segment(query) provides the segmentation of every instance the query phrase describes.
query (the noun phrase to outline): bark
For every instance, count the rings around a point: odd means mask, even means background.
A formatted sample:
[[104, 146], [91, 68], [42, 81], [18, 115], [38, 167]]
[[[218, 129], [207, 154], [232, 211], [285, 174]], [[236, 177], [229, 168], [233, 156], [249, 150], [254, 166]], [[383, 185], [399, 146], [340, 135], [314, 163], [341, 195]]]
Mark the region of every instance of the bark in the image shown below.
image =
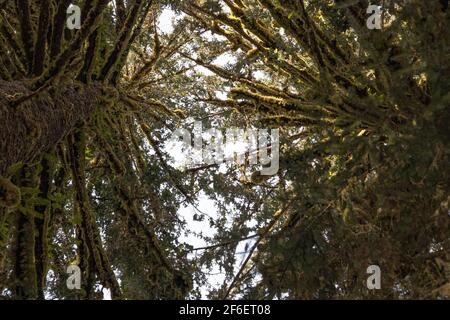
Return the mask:
[[[14, 249], [14, 271], [13, 275], [14, 283], [14, 289], [13, 291], [15, 299], [37, 299], [38, 293], [37, 278], [35, 260], [35, 227], [34, 212], [30, 210], [21, 210], [16, 211], [16, 233]], [[15, 181], [21, 187], [30, 189], [34, 187], [37, 179], [36, 174], [36, 168], [26, 165], [17, 174]], [[27, 197], [22, 197], [22, 208], [27, 208], [34, 200], [32, 194], [27, 194]]]
[[[49, 246], [49, 223], [50, 205], [48, 203], [35, 206], [35, 210], [38, 215], [35, 219], [35, 263], [37, 282], [37, 289], [38, 299], [45, 300], [46, 275], [48, 270]], [[41, 167], [39, 187], [39, 199], [48, 199], [50, 195], [54, 169], [51, 160], [52, 154], [45, 154], [41, 161]]]
[[70, 132], [76, 123], [85, 119], [94, 111], [101, 101], [104, 91], [97, 85], [70, 84], [51, 87], [14, 107], [11, 101], [23, 96], [32, 94], [22, 83], [0, 81], [0, 176], [6, 176], [9, 166], [19, 163], [29, 163], [37, 160], [37, 156], [42, 154], [54, 146]]
[[15, 252], [14, 279], [15, 279], [14, 294], [16, 299], [37, 299], [37, 283], [35, 266], [34, 261], [35, 256], [34, 253], [34, 240], [35, 235], [34, 230], [34, 219], [20, 212], [17, 217], [17, 230]]

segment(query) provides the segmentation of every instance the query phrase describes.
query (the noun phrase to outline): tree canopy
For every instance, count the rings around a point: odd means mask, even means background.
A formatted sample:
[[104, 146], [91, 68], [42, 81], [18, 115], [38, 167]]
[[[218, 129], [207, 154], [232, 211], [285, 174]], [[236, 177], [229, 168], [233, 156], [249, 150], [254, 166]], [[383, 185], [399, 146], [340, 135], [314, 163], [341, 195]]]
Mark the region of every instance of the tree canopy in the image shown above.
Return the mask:
[[[108, 289], [113, 299], [231, 299], [359, 299], [363, 298], [420, 299], [450, 298], [450, 11], [447, 0], [380, 0], [382, 29], [368, 29], [368, 0], [147, 0], [77, 0], [0, 0], [0, 297], [7, 299], [103, 299], [102, 289]], [[259, 166], [248, 163], [219, 165], [203, 164], [182, 168], [176, 166], [168, 142], [176, 128], [192, 128], [197, 119], [207, 128], [279, 129], [280, 135], [280, 167], [276, 175], [265, 177], [257, 174]], [[367, 267], [378, 264], [382, 272], [382, 287], [378, 290], [367, 289]], [[68, 265], [78, 265], [82, 271], [80, 291], [66, 287]], [[69, 29], [66, 24], [68, 6], [72, 4], [81, 7], [81, 29]], [[162, 30], [161, 21], [168, 12], [173, 18], [168, 29]], [[187, 239], [199, 238], [206, 246], [195, 247]], [[188, 207], [194, 215], [180, 214]], [[224, 283], [212, 286], [214, 278]]]

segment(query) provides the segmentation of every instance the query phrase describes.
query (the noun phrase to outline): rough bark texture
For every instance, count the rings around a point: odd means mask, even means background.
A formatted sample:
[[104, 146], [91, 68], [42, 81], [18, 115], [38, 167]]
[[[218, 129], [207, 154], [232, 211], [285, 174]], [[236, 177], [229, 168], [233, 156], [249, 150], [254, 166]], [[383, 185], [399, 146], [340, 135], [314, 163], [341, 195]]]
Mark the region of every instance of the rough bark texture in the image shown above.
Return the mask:
[[23, 84], [18, 82], [8, 82], [0, 81], [0, 135], [1, 139], [0, 144], [0, 176], [6, 176], [9, 167], [17, 163], [29, 163], [49, 148], [56, 145], [61, 139], [67, 135], [77, 122], [87, 118], [99, 104], [102, 91], [98, 86], [92, 85], [88, 86], [75, 84], [59, 85], [57, 89], [51, 88], [29, 99], [17, 106], [13, 107], [11, 102], [19, 97], [32, 94]]

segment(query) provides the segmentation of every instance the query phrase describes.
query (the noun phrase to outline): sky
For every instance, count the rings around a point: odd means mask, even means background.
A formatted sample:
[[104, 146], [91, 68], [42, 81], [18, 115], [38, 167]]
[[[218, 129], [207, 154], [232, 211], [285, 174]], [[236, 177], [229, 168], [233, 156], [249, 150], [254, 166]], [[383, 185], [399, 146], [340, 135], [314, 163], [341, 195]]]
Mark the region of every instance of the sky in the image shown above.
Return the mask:
[[[199, 200], [197, 208], [191, 205], [179, 209], [178, 214], [186, 220], [189, 229], [195, 233], [202, 232], [204, 236], [213, 237], [216, 231], [211, 228], [207, 218], [199, 222], [193, 217], [199, 213], [205, 213], [209, 217], [215, 218], [218, 217], [218, 210], [213, 200], [209, 199], [204, 193], [200, 193]], [[174, 29], [174, 22], [178, 18], [172, 10], [168, 9], [164, 9], [158, 20], [158, 27], [159, 31], [166, 34], [170, 34]], [[216, 267], [209, 271], [212, 275], [208, 277], [209, 285], [216, 288], [220, 287], [224, 282], [225, 278], [224, 274]], [[240, 243], [235, 251], [241, 255], [235, 267], [235, 273], [237, 273], [246, 256], [244, 252], [253, 245], [254, 240], [248, 240]], [[206, 245], [205, 241], [193, 235], [190, 235], [181, 237], [180, 242], [184, 242], [196, 248], [202, 247]], [[223, 54], [214, 60], [213, 63], [219, 66], [224, 66], [230, 63], [235, 63], [235, 57], [229, 54]], [[213, 75], [213, 73], [204, 67], [198, 66], [196, 71], [205, 75]], [[182, 153], [179, 147], [168, 152], [175, 158]], [[230, 151], [228, 148], [234, 149], [236, 152], [242, 146], [236, 145], [232, 146], [228, 145], [225, 152], [227, 155]], [[200, 288], [204, 299], [206, 298], [207, 288]], [[226, 98], [226, 93], [219, 93], [218, 98], [222, 99]], [[220, 170], [225, 170], [225, 164], [217, 169]], [[263, 73], [254, 76], [257, 77], [264, 77]]]
[[[186, 220], [188, 229], [195, 233], [202, 232], [203, 236], [213, 237], [215, 232], [210, 226], [208, 219], [203, 219], [201, 222], [193, 218], [198, 214], [204, 213], [213, 218], [218, 217], [218, 211], [213, 200], [209, 199], [204, 193], [200, 193], [199, 199], [197, 207], [190, 205], [180, 208], [178, 212], [179, 216]], [[174, 31], [174, 23], [178, 17], [172, 10], [165, 8], [159, 17], [157, 26], [160, 33], [169, 34]], [[213, 287], [220, 287], [223, 283], [225, 279], [224, 275], [220, 271], [217, 266], [210, 270], [211, 275], [208, 278], [209, 285]], [[178, 241], [186, 243], [195, 248], [206, 246], [207, 242], [191, 234], [187, 236], [183, 235]], [[225, 53], [213, 62], [218, 65], [223, 66], [233, 61], [233, 57]], [[182, 154], [180, 148], [173, 148], [167, 149], [174, 158], [180, 158], [176, 155]], [[198, 66], [195, 70], [205, 75], [213, 75], [210, 71], [204, 67]], [[110, 289], [103, 288], [104, 300], [111, 300]], [[247, 242], [242, 242], [237, 249], [238, 252], [243, 252]], [[206, 298], [207, 288], [201, 288], [202, 298]], [[237, 271], [240, 266], [236, 265]], [[220, 98], [225, 98], [225, 96], [221, 96]], [[243, 257], [241, 261], [246, 257]]]

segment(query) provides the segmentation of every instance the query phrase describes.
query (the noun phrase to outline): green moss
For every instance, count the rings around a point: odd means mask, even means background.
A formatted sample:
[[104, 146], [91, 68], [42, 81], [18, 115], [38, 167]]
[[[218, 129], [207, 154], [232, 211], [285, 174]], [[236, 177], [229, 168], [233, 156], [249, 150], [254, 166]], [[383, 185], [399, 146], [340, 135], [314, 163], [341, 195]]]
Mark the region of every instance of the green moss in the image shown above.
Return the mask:
[[11, 208], [17, 207], [20, 203], [21, 199], [21, 194], [19, 188], [18, 188], [6, 178], [0, 177], [0, 207], [4, 207]]

